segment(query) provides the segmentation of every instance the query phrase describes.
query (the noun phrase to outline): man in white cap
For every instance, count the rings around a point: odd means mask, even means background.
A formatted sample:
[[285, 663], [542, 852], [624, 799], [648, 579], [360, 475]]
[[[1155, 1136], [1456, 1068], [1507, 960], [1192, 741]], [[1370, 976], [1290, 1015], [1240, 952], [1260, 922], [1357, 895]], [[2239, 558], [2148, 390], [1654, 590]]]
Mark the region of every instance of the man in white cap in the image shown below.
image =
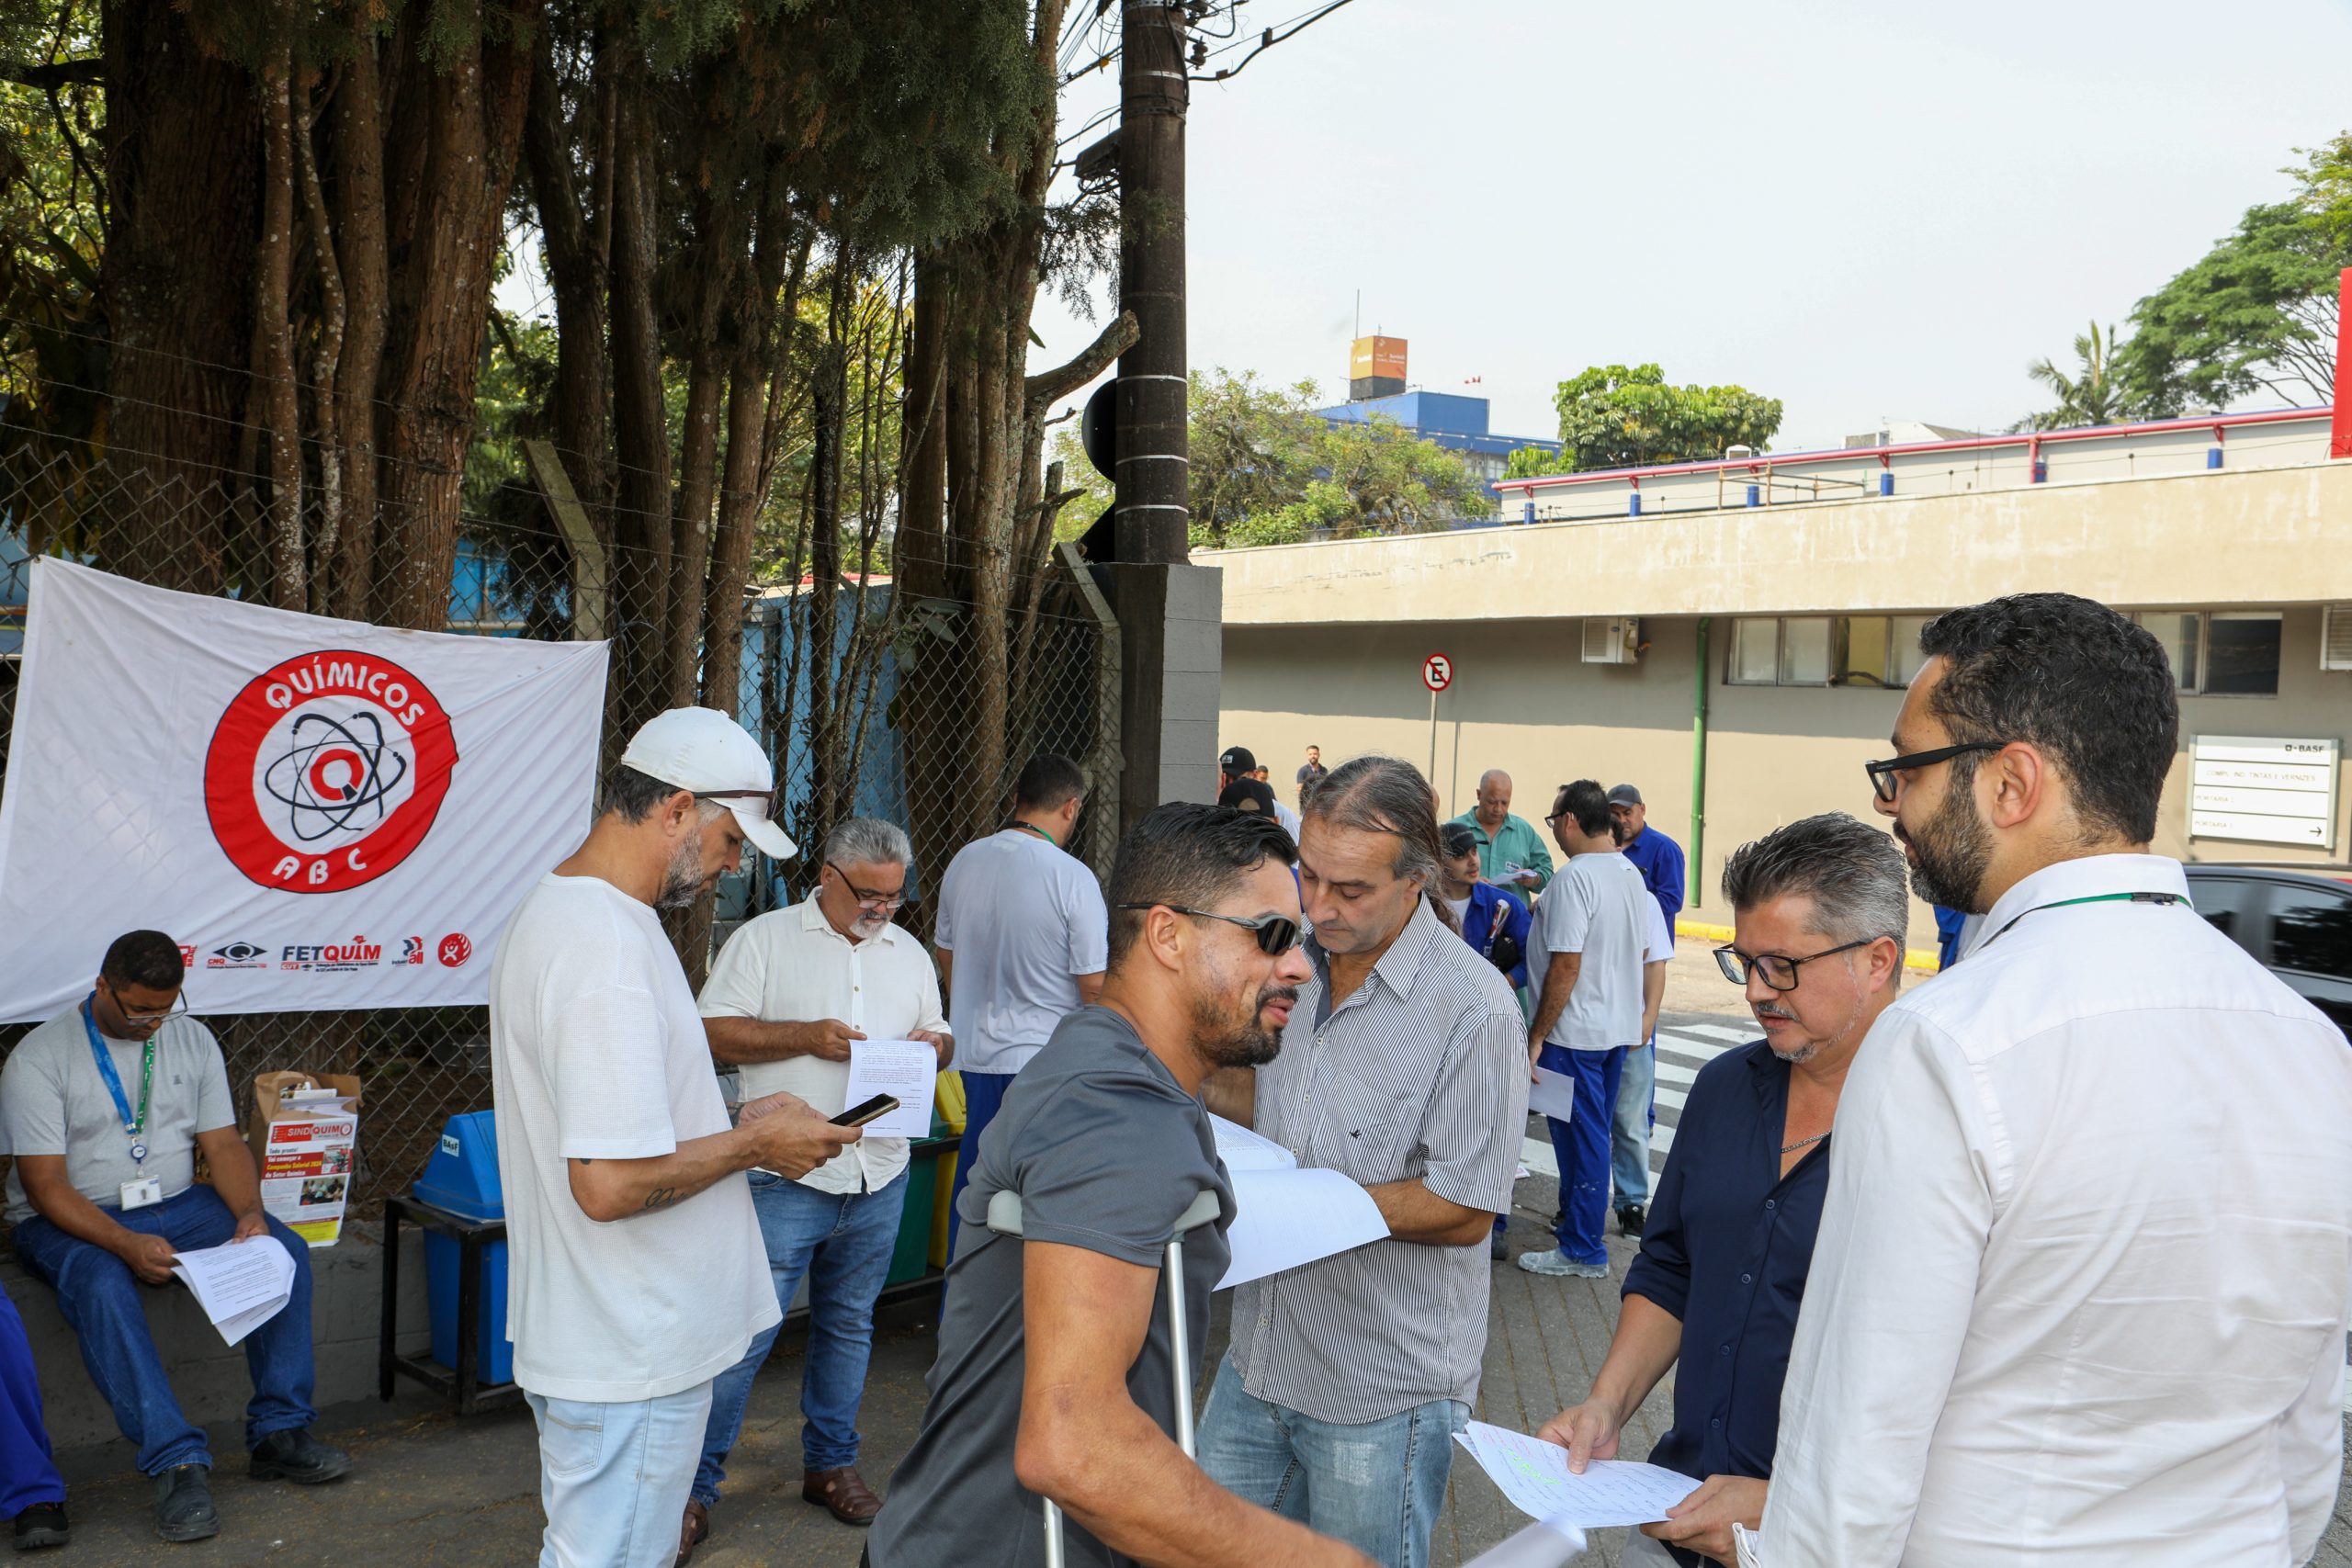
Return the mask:
[[796, 850], [768, 818], [774, 774], [764, 752], [737, 723], [715, 710], [679, 707], [657, 716], [638, 732], [607, 778], [585, 842], [526, 895], [501, 940], [491, 970], [490, 1016], [499, 1156], [512, 1250], [507, 1331], [515, 1347], [514, 1372], [538, 1423], [545, 1515], [541, 1568], [657, 1568], [676, 1552], [675, 1529], [699, 1457], [714, 1378], [741, 1359], [753, 1337], [781, 1319], [744, 1172], [758, 1167], [797, 1179], [859, 1138], [786, 1093], [751, 1102], [730, 1127], [695, 998], [654, 910], [690, 904], [738, 862], [746, 840], [780, 859]]

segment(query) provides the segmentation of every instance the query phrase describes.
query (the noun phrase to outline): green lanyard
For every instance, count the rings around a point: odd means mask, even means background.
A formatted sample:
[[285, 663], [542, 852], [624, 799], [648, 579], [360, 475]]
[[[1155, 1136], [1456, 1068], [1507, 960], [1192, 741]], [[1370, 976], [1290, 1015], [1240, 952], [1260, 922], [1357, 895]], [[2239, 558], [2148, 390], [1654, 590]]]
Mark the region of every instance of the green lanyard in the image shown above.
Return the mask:
[[2156, 906], [2184, 904], [2188, 901], [2180, 894], [2153, 892], [2131, 892], [2077, 897], [2033, 907], [2019, 913], [1978, 946], [1985, 946], [2004, 935], [2018, 923], [2030, 914], [2043, 910], [2082, 905], [2118, 902], [2129, 902]]

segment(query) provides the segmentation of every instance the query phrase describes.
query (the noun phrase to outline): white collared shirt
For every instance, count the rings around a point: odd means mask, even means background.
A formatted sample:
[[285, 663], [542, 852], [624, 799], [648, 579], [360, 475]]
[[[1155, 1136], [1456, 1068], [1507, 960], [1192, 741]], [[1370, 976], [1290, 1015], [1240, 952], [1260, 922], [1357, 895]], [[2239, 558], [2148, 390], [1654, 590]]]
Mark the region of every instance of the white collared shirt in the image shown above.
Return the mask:
[[[934, 964], [912, 933], [893, 923], [865, 941], [854, 942], [835, 931], [812, 896], [802, 903], [760, 916], [740, 929], [718, 955], [699, 999], [701, 1016], [751, 1018], [769, 1021], [842, 1021], [874, 1040], [905, 1039], [915, 1031], [947, 1032]], [[845, 1110], [849, 1066], [807, 1055], [747, 1065], [739, 1068], [744, 1100], [788, 1090], [828, 1117]], [[867, 1136], [799, 1180], [826, 1192], [876, 1191], [902, 1172], [909, 1161], [908, 1139]]]
[[1762, 1544], [1767, 1562], [1806, 1568], [1974, 1568], [1997, 1563], [2278, 1568], [2308, 1561], [2328, 1522], [2341, 1469], [2345, 1336], [2352, 1283], [2352, 1054], [2338, 1030], [2182, 903], [2065, 901], [2135, 893], [2187, 895], [2182, 869], [2169, 858], [2117, 854], [2064, 862], [2029, 875], [1997, 901], [1969, 959], [1891, 1005], [1866, 1037], [1841, 1092], [1827, 1197], [1789, 1369]]

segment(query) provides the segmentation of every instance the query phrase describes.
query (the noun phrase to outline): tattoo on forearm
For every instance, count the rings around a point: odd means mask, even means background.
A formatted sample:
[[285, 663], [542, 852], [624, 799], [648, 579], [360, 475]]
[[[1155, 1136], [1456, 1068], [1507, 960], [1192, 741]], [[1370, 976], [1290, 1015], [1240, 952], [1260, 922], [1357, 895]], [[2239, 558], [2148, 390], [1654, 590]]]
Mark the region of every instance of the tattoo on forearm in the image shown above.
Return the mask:
[[670, 1187], [656, 1188], [648, 1194], [642, 1208], [646, 1211], [652, 1211], [666, 1207], [677, 1201], [681, 1195], [678, 1189]]

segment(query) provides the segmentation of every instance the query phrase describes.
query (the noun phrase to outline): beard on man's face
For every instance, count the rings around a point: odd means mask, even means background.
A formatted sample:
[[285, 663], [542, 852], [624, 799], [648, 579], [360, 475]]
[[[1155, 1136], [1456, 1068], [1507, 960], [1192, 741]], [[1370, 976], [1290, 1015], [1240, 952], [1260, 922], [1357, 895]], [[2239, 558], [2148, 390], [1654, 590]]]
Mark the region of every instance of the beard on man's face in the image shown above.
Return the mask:
[[1281, 1032], [1265, 1026], [1264, 1009], [1275, 1001], [1295, 1003], [1299, 991], [1295, 987], [1268, 985], [1258, 989], [1244, 1010], [1216, 997], [1197, 998], [1193, 1010], [1195, 1045], [1204, 1058], [1216, 1066], [1260, 1066], [1275, 1060], [1281, 1046]]
[[1979, 812], [1967, 778], [1955, 776], [1944, 801], [1916, 833], [1906, 831], [1898, 820], [1894, 832], [1912, 852], [1911, 880], [1915, 893], [1921, 900], [1973, 914], [1984, 913], [1980, 893], [1992, 854], [1990, 833]]
[[700, 837], [697, 833], [682, 841], [665, 870], [663, 880], [655, 902], [656, 908], [677, 908], [689, 907], [695, 903], [704, 889], [706, 879], [702, 874]]

